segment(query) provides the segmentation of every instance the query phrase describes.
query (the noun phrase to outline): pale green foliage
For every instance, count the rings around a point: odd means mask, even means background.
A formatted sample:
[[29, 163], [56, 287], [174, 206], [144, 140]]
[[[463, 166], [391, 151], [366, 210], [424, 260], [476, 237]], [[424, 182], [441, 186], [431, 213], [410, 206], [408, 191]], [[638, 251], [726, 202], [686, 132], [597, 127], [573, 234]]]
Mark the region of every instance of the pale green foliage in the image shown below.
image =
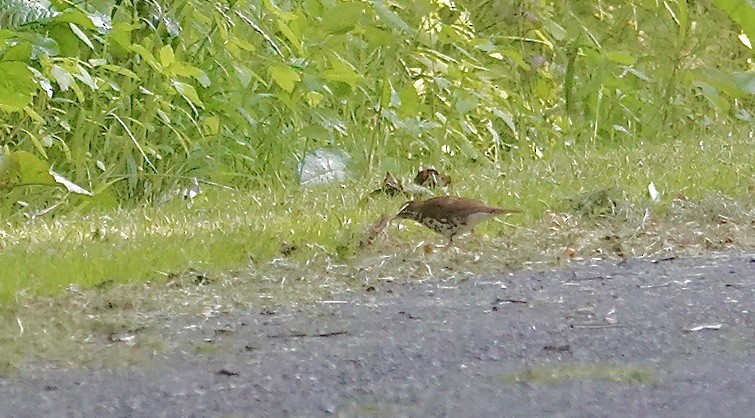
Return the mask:
[[48, 0], [0, 0], [0, 28], [5, 27], [17, 28], [23, 25], [33, 22], [52, 17], [57, 13]]
[[[168, 2], [98, 2], [90, 9], [68, 8], [44, 15], [29, 13], [31, 2], [8, 2], [17, 13], [25, 10], [23, 23], [0, 33], [0, 65], [6, 78], [0, 82], [0, 127], [9, 150], [35, 152], [57, 170], [100, 197], [85, 205], [107, 207], [132, 198], [156, 200], [193, 177], [231, 186], [288, 185], [295, 179], [297, 162], [310, 148], [335, 147], [352, 155], [351, 170], [356, 177], [422, 164], [453, 168], [488, 161], [499, 165], [509, 152], [540, 157], [556, 144], [634, 142], [677, 139], [682, 131], [704, 135], [728, 131], [752, 123], [753, 72], [742, 55], [746, 50], [737, 37], [739, 29], [725, 13], [702, 2], [689, 7], [685, 1], [547, 2], [526, 1], [502, 2], [484, 0], [451, 2], [428, 0], [394, 2], [315, 0], [296, 2], [211, 2], [194, 0]], [[718, 2], [740, 24], [731, 10], [750, 7], [744, 2]], [[36, 189], [24, 189], [26, 199], [35, 203]], [[4, 200], [7, 207], [20, 197], [15, 195]]]

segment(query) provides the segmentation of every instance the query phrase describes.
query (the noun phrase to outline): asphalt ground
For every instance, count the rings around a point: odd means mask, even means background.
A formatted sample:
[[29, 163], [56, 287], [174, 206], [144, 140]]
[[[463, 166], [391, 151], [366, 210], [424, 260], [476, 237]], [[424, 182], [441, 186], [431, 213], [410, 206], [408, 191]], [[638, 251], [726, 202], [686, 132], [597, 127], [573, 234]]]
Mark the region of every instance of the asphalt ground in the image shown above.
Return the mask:
[[692, 257], [584, 261], [551, 271], [506, 272], [460, 281], [386, 281], [369, 290], [345, 294], [339, 299], [206, 318], [183, 316], [170, 319], [161, 327], [168, 351], [156, 357], [148, 366], [117, 369], [64, 369], [56, 367], [32, 367], [0, 380], [0, 417], [72, 416], [101, 417], [372, 416], [530, 417], [534, 416], [613, 417], [755, 417], [755, 253], [740, 252]]

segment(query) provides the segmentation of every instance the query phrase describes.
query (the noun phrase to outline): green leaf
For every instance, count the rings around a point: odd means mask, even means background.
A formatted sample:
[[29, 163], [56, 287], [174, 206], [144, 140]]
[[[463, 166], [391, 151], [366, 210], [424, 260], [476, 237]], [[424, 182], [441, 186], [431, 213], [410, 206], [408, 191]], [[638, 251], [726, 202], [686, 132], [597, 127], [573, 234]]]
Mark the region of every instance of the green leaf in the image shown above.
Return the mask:
[[[703, 69], [688, 72], [687, 77], [694, 82], [700, 81], [706, 84], [704, 85], [711, 87], [717, 91], [715, 92], [722, 92], [733, 98], [740, 99], [745, 97], [746, 91], [741, 89], [739, 85], [731, 75], [723, 71], [712, 69]], [[707, 92], [707, 87], [702, 89]]]
[[408, 33], [412, 32], [411, 27], [405, 22], [396, 14], [383, 5], [384, 1], [377, 1], [372, 5], [375, 9], [376, 13], [381, 20], [386, 22], [392, 28], [402, 32]]
[[288, 65], [273, 65], [268, 68], [268, 72], [278, 86], [289, 93], [293, 91], [296, 83], [300, 81], [300, 75]]
[[[29, 106], [25, 106], [23, 110], [29, 117], [37, 123], [41, 125], [45, 123], [45, 120], [35, 111]], [[67, 156], [68, 158], [68, 154], [66, 154]], [[67, 147], [66, 150], [67, 152]]]
[[626, 70], [628, 73], [633, 75], [641, 80], [648, 82], [652, 81], [651, 79], [642, 72], [634, 68], [627, 68]]
[[301, 44], [301, 37], [293, 32], [293, 30], [283, 21], [278, 19], [277, 24], [278, 28], [281, 32], [287, 38], [291, 45], [295, 47], [299, 53], [303, 53], [303, 48]]
[[55, 40], [60, 49], [60, 55], [71, 57], [80, 55], [80, 51], [79, 47], [81, 43], [67, 24], [60, 24], [56, 25], [52, 25], [48, 32], [49, 36]]
[[89, 30], [95, 30], [96, 28], [89, 16], [84, 12], [78, 9], [73, 8], [69, 8], [69, 9], [51, 19], [52, 22], [63, 23], [73, 23], [79, 26]]
[[19, 111], [31, 104], [33, 97], [36, 92], [36, 85], [32, 73], [26, 65], [21, 62], [13, 61], [11, 62], [0, 62], [0, 74], [3, 74], [0, 78], [0, 109], [7, 111]]
[[755, 95], [755, 71], [745, 71], [743, 72], [736, 72], [731, 74], [733, 81], [740, 90], [746, 93], [751, 95]]
[[750, 0], [713, 0], [714, 4], [726, 12], [732, 20], [739, 24], [744, 32], [748, 36], [751, 41], [755, 40], [755, 4]]
[[48, 159], [48, 157], [46, 152], [45, 147], [39, 139], [32, 133], [27, 131], [28, 134], [33, 144], [39, 153], [46, 159]]
[[50, 37], [42, 37], [34, 40], [32, 47], [32, 51], [33, 57], [39, 57], [45, 55], [52, 57], [61, 55], [61, 50], [60, 46], [56, 40]]
[[5, 187], [8, 185], [46, 184], [52, 185], [56, 184], [55, 180], [49, 172], [49, 165], [34, 154], [24, 151], [17, 151], [4, 155], [0, 156], [0, 187]]
[[718, 110], [724, 113], [728, 113], [730, 109], [730, 103], [723, 97], [719, 94], [717, 89], [709, 84], [705, 82], [701, 81], [696, 81], [692, 83], [695, 87], [698, 87], [701, 94]]
[[237, 77], [242, 87], [248, 87], [251, 81], [252, 77], [252, 71], [247, 67], [243, 65], [235, 62], [232, 64], [235, 71]]
[[407, 83], [399, 92], [399, 96], [401, 104], [398, 110], [398, 115], [403, 118], [407, 117], [416, 116], [419, 114], [419, 110], [420, 98], [413, 84]]
[[67, 91], [70, 86], [75, 83], [74, 79], [68, 71], [62, 67], [57, 65], [53, 65], [50, 70], [50, 74], [56, 81], [60, 87], [62, 91]]
[[513, 61], [518, 67], [524, 70], [529, 71], [531, 68], [529, 64], [525, 62], [520, 52], [516, 50], [512, 49], [505, 49], [497, 52], [503, 56], [507, 57]]
[[163, 68], [166, 75], [176, 75], [186, 77], [193, 77], [197, 79], [205, 73], [201, 70], [197, 68], [183, 62], [175, 61], [168, 66]]
[[270, 0], [265, 0], [264, 3], [265, 8], [277, 17], [278, 17], [286, 21], [289, 21], [294, 19], [297, 17], [296, 14], [286, 11], [280, 8]]
[[389, 106], [391, 102], [391, 98], [393, 94], [392, 86], [389, 80], [383, 78], [382, 82], [381, 101], [381, 106], [384, 108]]
[[546, 19], [543, 24], [543, 26], [548, 33], [557, 41], [562, 41], [567, 38], [567, 31], [561, 26], [555, 22], [549, 19]]
[[130, 49], [135, 52], [154, 69], [162, 74], [162, 67], [157, 61], [152, 53], [143, 46], [138, 44], [131, 44]]
[[454, 8], [453, 9], [442, 4], [439, 10], [438, 9], [438, 14], [444, 24], [450, 25], [457, 21], [461, 14], [461, 13], [458, 9]]
[[257, 48], [256, 47], [256, 46], [245, 40], [237, 37], [232, 37], [230, 41], [230, 43], [237, 46], [242, 49], [247, 51], [248, 52], [255, 52]]
[[341, 62], [335, 61], [332, 69], [322, 71], [321, 76], [326, 79], [345, 83], [352, 87], [354, 87], [365, 77], [348, 65]]
[[126, 159], [126, 176], [128, 184], [130, 189], [134, 190], [136, 187], [138, 182], [138, 178], [139, 168], [137, 164], [132, 155], [128, 155]]
[[166, 45], [161, 48], [159, 52], [160, 60], [161, 64], [165, 67], [169, 66], [175, 62], [175, 56], [173, 50], [170, 45]]
[[388, 45], [394, 42], [396, 37], [391, 31], [385, 30], [372, 26], [367, 26], [363, 28], [363, 35], [370, 48], [374, 49], [379, 47]]
[[318, 107], [324, 97], [321, 93], [314, 91], [309, 91], [305, 96], [308, 105], [313, 108]]
[[6, 29], [0, 29], [0, 42], [4, 42], [6, 40], [11, 38], [15, 38], [17, 35], [17, 33], [13, 31]]
[[101, 67], [110, 71], [130, 78], [134, 80], [139, 80], [140, 78], [133, 72], [125, 68], [115, 65], [110, 64], [106, 64]]
[[455, 105], [456, 110], [463, 115], [478, 107], [479, 103], [479, 99], [471, 94], [465, 92], [461, 92], [457, 97]]
[[77, 65], [78, 73], [72, 74], [74, 77], [86, 85], [90, 87], [91, 90], [97, 90], [98, 88], [96, 81], [94, 79], [84, 67], [80, 65]]
[[491, 112], [502, 120], [509, 128], [516, 137], [517, 134], [516, 125], [514, 121], [513, 116], [507, 111], [496, 108], [491, 108]]
[[220, 130], [220, 119], [216, 116], [211, 116], [203, 118], [203, 125], [205, 133], [211, 135], [217, 135]]
[[32, 44], [29, 42], [19, 42], [19, 43], [7, 49], [5, 53], [2, 57], [2, 61], [15, 61], [28, 62], [31, 57], [32, 49]]
[[86, 34], [74, 23], [69, 23], [69, 26], [73, 33], [86, 45], [92, 50], [94, 50], [94, 46], [93, 44]]
[[199, 107], [204, 108], [204, 106], [197, 93], [193, 86], [189, 84], [174, 80], [172, 84], [175, 90], [188, 102]]
[[138, 25], [121, 22], [114, 22], [113, 27], [107, 35], [108, 44], [115, 45], [125, 50], [129, 50], [132, 44], [131, 37], [131, 32], [139, 27]]
[[364, 13], [364, 4], [360, 2], [341, 2], [334, 7], [326, 11], [323, 15], [323, 23], [322, 28], [325, 33], [342, 35], [349, 32], [355, 28], [361, 17]]
[[[193, 71], [191, 74], [199, 83], [202, 87], [206, 88], [210, 86], [212, 83], [211, 79], [209, 77], [205, 72], [200, 70], [200, 74], [193, 74]], [[195, 67], [190, 67], [193, 68]]]
[[632, 65], [635, 63], [635, 59], [629, 52], [625, 51], [610, 51], [605, 54], [606, 58], [611, 61], [619, 64], [626, 65]]

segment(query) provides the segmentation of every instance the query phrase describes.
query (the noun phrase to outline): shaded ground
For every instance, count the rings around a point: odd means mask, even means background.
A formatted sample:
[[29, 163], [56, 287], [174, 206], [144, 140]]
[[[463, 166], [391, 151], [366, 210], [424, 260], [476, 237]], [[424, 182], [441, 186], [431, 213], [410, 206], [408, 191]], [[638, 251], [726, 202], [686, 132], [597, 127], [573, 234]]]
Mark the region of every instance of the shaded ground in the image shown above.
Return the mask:
[[372, 291], [344, 295], [342, 299], [256, 312], [234, 313], [218, 318], [181, 317], [170, 320], [163, 329], [166, 346], [175, 348], [148, 367], [123, 370], [84, 370], [34, 369], [0, 381], [0, 416], [319, 416], [638, 416], [755, 416], [755, 324], [755, 254], [736, 253], [695, 258], [648, 259], [575, 263], [569, 268], [543, 272], [521, 271], [457, 282], [384, 282]]

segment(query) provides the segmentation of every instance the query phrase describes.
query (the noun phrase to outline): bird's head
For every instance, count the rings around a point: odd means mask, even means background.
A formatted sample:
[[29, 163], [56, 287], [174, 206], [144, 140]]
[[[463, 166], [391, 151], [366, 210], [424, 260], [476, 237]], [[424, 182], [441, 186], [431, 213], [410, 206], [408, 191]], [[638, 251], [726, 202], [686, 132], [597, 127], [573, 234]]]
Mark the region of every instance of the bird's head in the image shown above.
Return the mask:
[[413, 200], [405, 203], [399, 210], [395, 217], [397, 218], [412, 219], [417, 216], [417, 208], [420, 202], [420, 201]]

